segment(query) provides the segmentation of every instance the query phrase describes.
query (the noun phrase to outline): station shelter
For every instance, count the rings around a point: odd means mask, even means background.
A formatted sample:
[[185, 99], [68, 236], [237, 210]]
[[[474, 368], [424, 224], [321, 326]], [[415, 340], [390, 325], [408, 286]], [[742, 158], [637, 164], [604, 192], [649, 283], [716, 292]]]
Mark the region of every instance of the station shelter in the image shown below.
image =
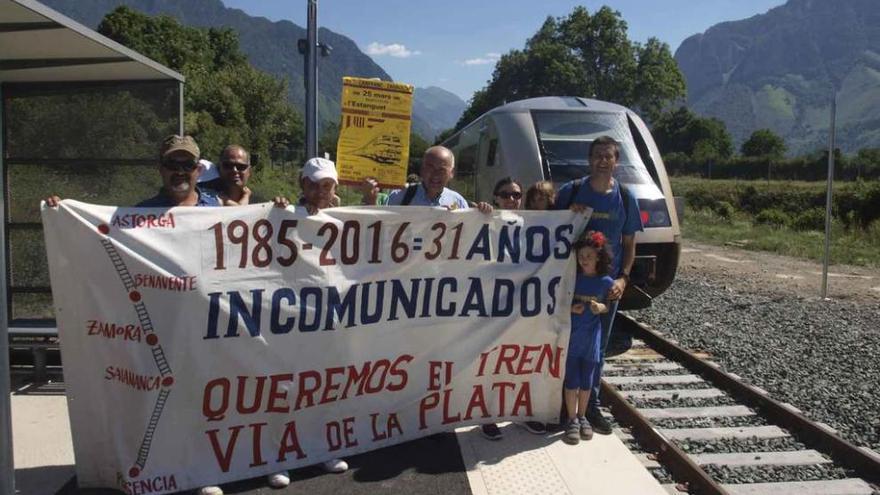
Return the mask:
[[40, 378], [47, 364], [46, 349], [58, 346], [40, 212], [40, 200], [52, 194], [98, 204], [130, 205], [155, 194], [162, 183], [156, 170], [159, 144], [168, 134], [183, 133], [183, 76], [33, 0], [0, 0], [0, 159], [0, 186], [3, 192], [0, 213], [3, 223], [0, 232], [0, 493], [14, 493], [10, 393], [10, 353], [28, 359]]

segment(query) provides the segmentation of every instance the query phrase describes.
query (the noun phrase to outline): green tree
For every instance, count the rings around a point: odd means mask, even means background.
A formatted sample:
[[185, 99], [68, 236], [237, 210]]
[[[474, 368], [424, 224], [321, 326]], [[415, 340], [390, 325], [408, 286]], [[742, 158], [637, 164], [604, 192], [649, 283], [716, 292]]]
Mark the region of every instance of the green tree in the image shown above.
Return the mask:
[[707, 160], [723, 158], [729, 158], [733, 152], [732, 140], [723, 122], [715, 118], [702, 118], [697, 116], [685, 107], [681, 107], [676, 110], [663, 113], [656, 121], [652, 129], [652, 133], [662, 153], [682, 153], [694, 159], [701, 160]]
[[864, 148], [859, 150], [853, 160], [857, 169], [857, 176], [861, 178], [863, 174], [870, 177], [876, 177], [880, 168], [880, 148]]
[[459, 129], [492, 108], [510, 101], [541, 96], [586, 96], [614, 102], [641, 110], [650, 121], [657, 118], [665, 104], [685, 95], [685, 82], [667, 45], [653, 38], [644, 45], [630, 41], [627, 36], [627, 25], [618, 12], [603, 6], [591, 16], [585, 7], [578, 6], [566, 17], [548, 18], [521, 50], [512, 50], [500, 58], [486, 87], [476, 92], [456, 126]]
[[432, 145], [424, 139], [417, 133], [411, 133], [410, 139], [409, 154], [410, 160], [416, 159], [420, 162], [427, 148]]
[[779, 136], [769, 129], [760, 129], [753, 132], [749, 138], [741, 145], [741, 152], [744, 156], [753, 157], [767, 157], [775, 159], [779, 159], [783, 157], [787, 149], [786, 145], [782, 137]]
[[444, 130], [438, 134], [434, 141], [434, 144], [437, 145], [449, 138], [457, 132], [455, 128], [450, 128], [445, 130]]
[[644, 46], [639, 49], [634, 93], [639, 96], [638, 107], [651, 123], [657, 120], [662, 113], [663, 109], [673, 100], [684, 96], [686, 87], [684, 77], [678, 69], [677, 63], [671, 55], [668, 45], [655, 38], [650, 38]]
[[216, 159], [225, 144], [237, 143], [257, 154], [274, 159], [290, 155], [291, 151], [303, 148], [303, 126], [300, 117], [287, 99], [286, 83], [253, 67], [240, 50], [236, 33], [230, 28], [195, 28], [183, 26], [170, 16], [150, 17], [122, 5], [106, 16], [99, 25], [100, 33], [154, 60], [182, 73], [186, 77], [185, 100], [185, 129], [197, 139], [204, 156], [209, 159]]

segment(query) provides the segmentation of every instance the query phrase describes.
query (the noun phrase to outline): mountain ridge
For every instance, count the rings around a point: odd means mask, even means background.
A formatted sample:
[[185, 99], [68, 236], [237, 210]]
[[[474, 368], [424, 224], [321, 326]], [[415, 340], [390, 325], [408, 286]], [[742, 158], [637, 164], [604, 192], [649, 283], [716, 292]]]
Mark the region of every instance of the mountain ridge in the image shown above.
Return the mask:
[[736, 143], [740, 145], [755, 129], [768, 128], [785, 138], [791, 153], [809, 152], [827, 146], [831, 96], [836, 93], [838, 102], [837, 129], [839, 147], [850, 153], [862, 147], [880, 147], [880, 56], [880, 14], [873, 0], [842, 0], [838, 2], [824, 2], [817, 0], [790, 0], [785, 4], [746, 19], [722, 22], [684, 40], [674, 55], [687, 81], [689, 107], [699, 114], [718, 118], [725, 122]]
[[[238, 33], [241, 50], [247, 55], [251, 64], [268, 73], [288, 80], [288, 97], [304, 113], [305, 90], [303, 82], [303, 57], [297, 50], [297, 40], [306, 37], [306, 29], [288, 20], [273, 21], [261, 16], [251, 16], [240, 9], [227, 7], [219, 0], [41, 0], [44, 4], [89, 27], [95, 29], [105, 15], [117, 7], [124, 5], [150, 15], [170, 15], [185, 25], [199, 27], [230, 27]], [[352, 39], [323, 27], [318, 32], [318, 40], [334, 47], [329, 57], [319, 59], [319, 119], [323, 125], [339, 120], [342, 76], [374, 78], [393, 80], [383, 68], [361, 51]], [[457, 117], [450, 123], [445, 110], [437, 115], [426, 113], [424, 109], [434, 107], [437, 103], [420, 101], [425, 92], [417, 88], [413, 108], [412, 130], [430, 141], [443, 130], [454, 125]], [[430, 99], [434, 96], [429, 91], [426, 96]], [[465, 104], [459, 99], [463, 111]]]

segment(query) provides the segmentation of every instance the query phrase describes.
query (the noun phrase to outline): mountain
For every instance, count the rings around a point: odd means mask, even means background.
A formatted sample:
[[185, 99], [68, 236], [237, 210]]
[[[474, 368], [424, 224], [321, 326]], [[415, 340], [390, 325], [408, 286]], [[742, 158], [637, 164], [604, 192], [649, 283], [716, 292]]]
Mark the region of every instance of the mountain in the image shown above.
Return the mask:
[[864, 147], [880, 147], [880, 11], [877, 0], [789, 0], [786, 4], [747, 19], [717, 24], [703, 33], [688, 37], [676, 51], [675, 58], [687, 81], [689, 107], [700, 115], [717, 117], [724, 121], [739, 146], [755, 129], [769, 128], [785, 138], [790, 154], [810, 152], [827, 146], [832, 93], [837, 92], [837, 146], [848, 153]]
[[416, 88], [414, 95], [413, 112], [422, 115], [431, 115], [435, 129], [444, 130], [454, 127], [460, 117], [468, 105], [458, 96], [448, 91], [441, 88], [432, 86], [425, 88]]
[[[306, 37], [306, 29], [288, 21], [273, 22], [263, 17], [253, 17], [238, 9], [228, 8], [219, 0], [41, 0], [42, 3], [87, 26], [96, 28], [105, 14], [119, 6], [124, 5], [150, 15], [170, 15], [185, 25], [203, 27], [230, 27], [239, 34], [241, 48], [255, 67], [289, 81], [289, 98], [304, 113], [305, 89], [303, 79], [303, 56], [298, 53], [296, 41]], [[339, 121], [342, 76], [371, 77], [393, 80], [382, 68], [360, 50], [350, 38], [321, 27], [318, 34], [319, 41], [333, 46], [331, 55], [319, 59], [319, 118], [323, 124]], [[454, 124], [449, 124], [448, 114], [463, 111], [464, 103], [453, 102], [451, 108], [446, 106], [448, 93], [438, 88], [428, 88], [415, 91], [412, 128], [430, 142], [435, 135]]]

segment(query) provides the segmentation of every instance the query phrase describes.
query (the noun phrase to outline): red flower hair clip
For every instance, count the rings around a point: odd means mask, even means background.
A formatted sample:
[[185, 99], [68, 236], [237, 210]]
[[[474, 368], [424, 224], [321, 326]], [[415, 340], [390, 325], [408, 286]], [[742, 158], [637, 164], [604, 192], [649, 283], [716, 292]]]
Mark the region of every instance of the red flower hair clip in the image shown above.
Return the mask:
[[594, 231], [590, 236], [590, 244], [594, 247], [598, 249], [602, 249], [606, 242], [606, 237], [602, 233], [598, 231]]

